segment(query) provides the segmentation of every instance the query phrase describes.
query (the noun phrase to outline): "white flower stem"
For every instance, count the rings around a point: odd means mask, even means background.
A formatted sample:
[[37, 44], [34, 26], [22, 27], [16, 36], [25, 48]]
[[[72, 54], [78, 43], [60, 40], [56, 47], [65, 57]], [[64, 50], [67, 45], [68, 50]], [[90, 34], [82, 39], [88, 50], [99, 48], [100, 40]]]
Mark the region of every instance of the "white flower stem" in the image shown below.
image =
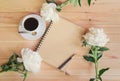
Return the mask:
[[95, 50], [94, 55], [95, 63], [95, 67], [96, 79], [94, 80], [99, 81], [99, 75], [98, 66], [98, 62], [97, 58], [98, 54], [97, 55], [98, 52], [96, 47]]
[[96, 81], [98, 81], [98, 61], [95, 62], [95, 67], [96, 77]]
[[61, 4], [61, 8], [65, 6], [69, 3], [69, 0], [65, 1], [65, 2]]

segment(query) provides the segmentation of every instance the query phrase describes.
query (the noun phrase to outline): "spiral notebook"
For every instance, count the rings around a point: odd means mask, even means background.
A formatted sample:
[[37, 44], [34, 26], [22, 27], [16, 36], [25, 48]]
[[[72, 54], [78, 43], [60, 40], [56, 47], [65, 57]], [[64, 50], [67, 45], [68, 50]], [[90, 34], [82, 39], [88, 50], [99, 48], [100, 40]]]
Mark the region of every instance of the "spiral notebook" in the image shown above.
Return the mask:
[[42, 40], [42, 42], [40, 42], [40, 48], [38, 50], [41, 56], [45, 62], [59, 69], [61, 69], [74, 55], [76, 50], [79, 49], [80, 45], [81, 47], [81, 41], [82, 35], [84, 31], [84, 29], [79, 26], [76, 25], [66, 20], [61, 18], [58, 22], [54, 23], [52, 23], [50, 27], [45, 34], [45, 35]]

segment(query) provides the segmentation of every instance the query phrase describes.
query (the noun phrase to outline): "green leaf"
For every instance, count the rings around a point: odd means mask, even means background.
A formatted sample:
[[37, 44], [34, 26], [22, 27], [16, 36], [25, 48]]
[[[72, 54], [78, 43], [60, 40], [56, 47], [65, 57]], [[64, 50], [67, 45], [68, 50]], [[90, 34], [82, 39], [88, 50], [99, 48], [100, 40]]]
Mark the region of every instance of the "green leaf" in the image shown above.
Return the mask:
[[92, 51], [96, 51], [98, 48], [98, 46], [91, 46], [91, 49]]
[[80, 0], [69, 0], [70, 3], [75, 6], [80, 5], [81, 5], [80, 2]]
[[9, 70], [13, 71], [17, 71], [17, 69], [16, 64], [12, 63], [11, 65], [11, 69]]
[[27, 77], [27, 71], [25, 71], [24, 76], [24, 77], [23, 81], [25, 81], [25, 80]]
[[110, 49], [106, 47], [100, 47], [98, 51], [106, 51]]
[[17, 65], [17, 69], [21, 70], [19, 71], [24, 71], [25, 69], [24, 65], [25, 64], [21, 63]]
[[104, 68], [100, 70], [99, 73], [99, 77], [103, 75], [102, 74], [106, 71], [110, 69], [108, 68]]
[[46, 0], [47, 3], [55, 3], [55, 0]]
[[50, 3], [49, 0], [46, 0], [47, 3]]
[[102, 81], [102, 79], [103, 78], [99, 77], [99, 80]]
[[95, 79], [96, 78], [92, 78], [88, 81], [94, 81]]
[[87, 61], [95, 63], [95, 61], [93, 57], [85, 55], [85, 56], [82, 57]]
[[79, 6], [81, 6], [81, 0], [78, 0]]
[[74, 1], [76, 0], [70, 0], [68, 1], [72, 4], [74, 4]]
[[15, 52], [9, 59], [8, 64], [12, 64], [13, 62], [16, 63], [17, 63], [17, 58], [18, 56]]
[[62, 7], [66, 6], [69, 2], [69, 0], [65, 1], [64, 3], [57, 5], [56, 9], [59, 13], [62, 9]]
[[88, 3], [90, 7], [91, 1], [92, 0], [88, 0]]
[[1, 65], [2, 71], [8, 71], [10, 67], [6, 64], [2, 64], [4, 65]]
[[89, 52], [89, 54], [93, 54], [91, 49]]
[[59, 4], [56, 8], [56, 9], [59, 13], [62, 9], [62, 8]]
[[97, 60], [99, 60], [102, 56], [104, 54], [100, 53], [97, 55]]
[[82, 46], [87, 46], [87, 42], [85, 41], [84, 40]]

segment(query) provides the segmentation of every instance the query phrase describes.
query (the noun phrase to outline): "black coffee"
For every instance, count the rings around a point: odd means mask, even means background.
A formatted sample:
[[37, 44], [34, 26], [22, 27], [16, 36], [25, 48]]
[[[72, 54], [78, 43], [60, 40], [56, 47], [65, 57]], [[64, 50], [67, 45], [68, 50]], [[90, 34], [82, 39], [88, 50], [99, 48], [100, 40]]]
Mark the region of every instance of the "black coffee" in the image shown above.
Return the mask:
[[34, 18], [27, 18], [29, 19], [25, 20], [24, 25], [25, 29], [29, 31], [31, 31], [35, 30], [38, 26], [38, 21]]

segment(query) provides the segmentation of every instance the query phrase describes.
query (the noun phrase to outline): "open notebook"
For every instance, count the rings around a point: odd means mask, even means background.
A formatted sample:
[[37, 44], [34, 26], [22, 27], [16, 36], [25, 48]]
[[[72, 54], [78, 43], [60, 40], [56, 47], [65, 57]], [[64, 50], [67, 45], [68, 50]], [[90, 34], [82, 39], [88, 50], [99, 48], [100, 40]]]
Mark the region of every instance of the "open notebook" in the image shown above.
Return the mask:
[[68, 21], [61, 18], [58, 22], [54, 23], [50, 26], [50, 28], [47, 32], [45, 36], [42, 41], [42, 43], [39, 49], [38, 50], [41, 56], [45, 62], [57, 68], [61, 69], [64, 64], [69, 60], [70, 60], [70, 57], [73, 56], [74, 52], [75, 54], [76, 49], [77, 49], [81, 46], [80, 42], [81, 42], [82, 35], [84, 31], [82, 30], [84, 29]]

